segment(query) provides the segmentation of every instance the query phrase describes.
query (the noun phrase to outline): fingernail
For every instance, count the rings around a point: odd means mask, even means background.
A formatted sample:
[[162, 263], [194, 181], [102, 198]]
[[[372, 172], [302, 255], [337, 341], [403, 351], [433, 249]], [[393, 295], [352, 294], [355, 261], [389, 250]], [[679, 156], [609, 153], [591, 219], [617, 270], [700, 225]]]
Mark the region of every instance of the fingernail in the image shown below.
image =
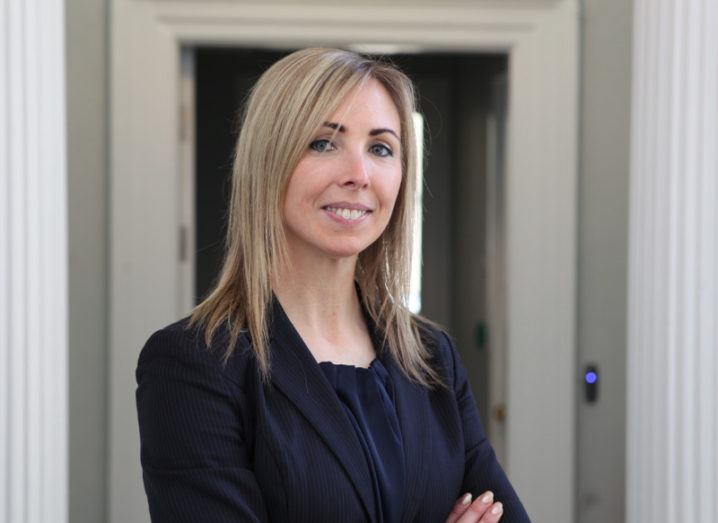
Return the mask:
[[483, 504], [489, 504], [493, 499], [493, 494], [492, 492], [488, 492], [481, 500]]
[[503, 509], [501, 502], [497, 503], [491, 511], [492, 514], [496, 515], [501, 513]]
[[463, 506], [468, 505], [471, 500], [471, 493], [468, 493], [464, 495], [464, 496], [461, 500], [461, 505]]

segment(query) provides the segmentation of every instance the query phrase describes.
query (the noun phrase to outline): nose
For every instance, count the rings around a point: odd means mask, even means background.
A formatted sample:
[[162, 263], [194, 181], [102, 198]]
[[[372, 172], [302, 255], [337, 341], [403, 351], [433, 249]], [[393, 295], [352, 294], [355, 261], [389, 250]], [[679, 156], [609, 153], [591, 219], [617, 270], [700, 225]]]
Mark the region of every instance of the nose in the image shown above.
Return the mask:
[[342, 185], [349, 188], [359, 189], [368, 186], [370, 181], [369, 169], [366, 158], [360, 153], [353, 153], [345, 160], [348, 162], [342, 178]]

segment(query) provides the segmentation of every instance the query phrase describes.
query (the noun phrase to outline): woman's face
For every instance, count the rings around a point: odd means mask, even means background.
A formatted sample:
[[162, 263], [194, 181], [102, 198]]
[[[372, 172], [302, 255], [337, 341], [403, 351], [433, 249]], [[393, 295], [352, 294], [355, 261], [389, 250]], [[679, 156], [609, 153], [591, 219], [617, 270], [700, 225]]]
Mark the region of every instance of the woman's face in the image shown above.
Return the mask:
[[397, 109], [386, 90], [377, 80], [371, 80], [349, 93], [339, 107], [316, 133], [299, 162], [289, 181], [285, 195], [283, 217], [290, 254], [321, 254], [335, 258], [355, 256], [374, 242], [386, 228], [392, 213], [402, 179], [400, 121]]

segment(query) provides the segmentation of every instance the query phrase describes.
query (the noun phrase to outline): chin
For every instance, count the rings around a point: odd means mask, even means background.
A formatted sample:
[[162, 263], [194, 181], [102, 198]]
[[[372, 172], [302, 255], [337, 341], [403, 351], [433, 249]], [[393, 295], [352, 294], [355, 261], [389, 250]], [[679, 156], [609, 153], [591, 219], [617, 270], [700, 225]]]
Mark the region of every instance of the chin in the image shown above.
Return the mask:
[[344, 258], [353, 257], [358, 255], [370, 246], [372, 242], [365, 241], [345, 241], [341, 242], [334, 242], [330, 244], [323, 244], [321, 250], [327, 255], [333, 258]]

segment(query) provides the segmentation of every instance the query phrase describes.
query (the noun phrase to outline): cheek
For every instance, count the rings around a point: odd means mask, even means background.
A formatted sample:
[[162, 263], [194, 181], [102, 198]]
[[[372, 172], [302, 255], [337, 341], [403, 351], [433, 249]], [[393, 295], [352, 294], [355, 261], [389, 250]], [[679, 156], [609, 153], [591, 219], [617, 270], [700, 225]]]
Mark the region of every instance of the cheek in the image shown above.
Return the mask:
[[391, 207], [395, 204], [401, 185], [402, 181], [402, 177], [401, 172], [396, 173], [387, 180], [384, 189], [384, 196], [386, 200], [391, 202]]
[[292, 211], [296, 212], [299, 210], [296, 208], [302, 204], [306, 197], [307, 187], [307, 182], [306, 177], [302, 171], [296, 170], [290, 179], [286, 189], [284, 201], [284, 210], [285, 214]]

